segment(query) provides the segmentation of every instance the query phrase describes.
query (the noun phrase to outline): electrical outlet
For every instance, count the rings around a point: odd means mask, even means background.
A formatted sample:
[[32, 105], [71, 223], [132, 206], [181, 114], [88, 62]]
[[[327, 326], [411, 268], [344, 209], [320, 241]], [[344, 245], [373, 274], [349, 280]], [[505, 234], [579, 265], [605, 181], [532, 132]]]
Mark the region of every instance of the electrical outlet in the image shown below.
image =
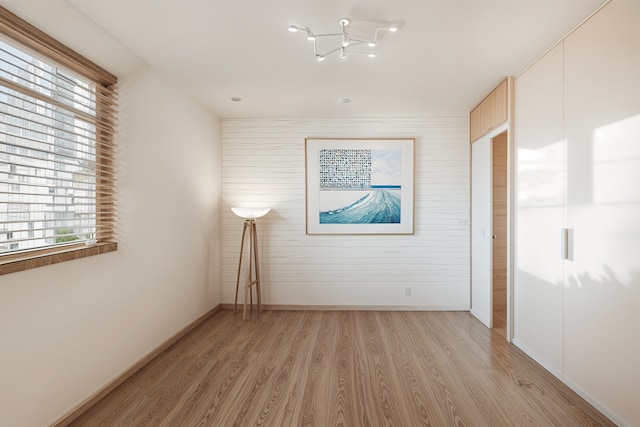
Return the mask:
[[412, 288], [410, 287], [405, 287], [405, 296], [411, 296], [412, 290]]

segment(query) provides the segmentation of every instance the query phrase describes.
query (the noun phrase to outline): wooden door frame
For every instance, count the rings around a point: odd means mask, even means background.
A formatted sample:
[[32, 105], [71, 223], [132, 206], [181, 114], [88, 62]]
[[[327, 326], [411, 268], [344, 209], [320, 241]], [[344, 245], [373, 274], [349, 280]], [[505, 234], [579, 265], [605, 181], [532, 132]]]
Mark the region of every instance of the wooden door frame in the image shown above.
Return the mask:
[[506, 277], [507, 306], [506, 332], [506, 338], [508, 342], [512, 342], [513, 338], [514, 312], [514, 297], [513, 286], [514, 282], [513, 277], [514, 271], [515, 225], [514, 221], [515, 203], [514, 197], [515, 191], [515, 175], [516, 171], [515, 166], [516, 157], [514, 141], [514, 77], [511, 76], [507, 78], [507, 220]]

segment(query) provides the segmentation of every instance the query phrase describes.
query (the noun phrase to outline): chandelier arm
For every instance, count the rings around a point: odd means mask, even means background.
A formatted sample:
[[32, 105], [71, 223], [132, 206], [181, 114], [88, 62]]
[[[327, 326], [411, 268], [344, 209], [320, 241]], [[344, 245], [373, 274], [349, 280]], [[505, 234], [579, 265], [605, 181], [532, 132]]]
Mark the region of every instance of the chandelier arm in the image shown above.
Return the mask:
[[350, 41], [352, 45], [363, 44], [368, 44], [371, 42], [367, 41], [358, 39], [350, 39]]
[[389, 31], [389, 28], [391, 27], [376, 27], [374, 35], [374, 43], [377, 43], [378, 41], [378, 36], [379, 32], [385, 31]]
[[343, 34], [341, 33], [334, 33], [332, 34], [315, 34], [315, 37], [324, 37], [343, 36]]
[[325, 57], [338, 51], [342, 49], [342, 47], [338, 47], [325, 53], [320, 55], [321, 56]]

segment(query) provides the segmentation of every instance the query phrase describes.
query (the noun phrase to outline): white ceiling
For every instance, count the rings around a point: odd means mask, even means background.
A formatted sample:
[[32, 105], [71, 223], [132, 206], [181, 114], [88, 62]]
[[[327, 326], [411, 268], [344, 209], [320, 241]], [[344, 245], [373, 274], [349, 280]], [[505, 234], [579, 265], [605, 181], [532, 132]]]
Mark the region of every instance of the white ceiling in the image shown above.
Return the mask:
[[[192, 0], [0, 0], [0, 4], [120, 76], [148, 64], [191, 94], [219, 117], [409, 117], [465, 115], [506, 76], [517, 74], [606, 1], [604, 0]], [[320, 64], [315, 60], [311, 43], [303, 35], [287, 32], [288, 25], [308, 26], [317, 33], [337, 32], [341, 17], [351, 18], [355, 34], [365, 37], [376, 24], [394, 23], [400, 26], [398, 33], [385, 35], [373, 60], [363, 55], [342, 60], [333, 55]], [[349, 104], [338, 104], [338, 98], [350, 98]], [[230, 101], [233, 96], [242, 97], [242, 102]]]

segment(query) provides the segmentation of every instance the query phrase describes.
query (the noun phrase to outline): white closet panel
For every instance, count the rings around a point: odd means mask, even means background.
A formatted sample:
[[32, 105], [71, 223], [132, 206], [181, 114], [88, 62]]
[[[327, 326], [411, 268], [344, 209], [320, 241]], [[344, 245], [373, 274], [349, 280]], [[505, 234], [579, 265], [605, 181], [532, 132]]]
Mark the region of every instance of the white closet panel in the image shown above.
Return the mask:
[[640, 331], [640, 198], [640, 0], [615, 0], [565, 40], [565, 135], [567, 139], [567, 194], [566, 225], [574, 230], [574, 260], [565, 262], [565, 377], [631, 425], [640, 425]]
[[[515, 343], [537, 359], [619, 425], [640, 425], [640, 367], [640, 332], [640, 164], [640, 8], [638, 0], [613, 0], [518, 78], [515, 83], [515, 141], [517, 153], [516, 259], [514, 283], [515, 309]], [[570, 230], [569, 259], [558, 262], [562, 227]]]
[[514, 135], [516, 146], [515, 206], [516, 212], [516, 229], [514, 279], [514, 342], [555, 373], [562, 373], [563, 262], [560, 255], [560, 236], [563, 223], [564, 144], [563, 135], [563, 102], [562, 95], [563, 73], [563, 49], [561, 43], [515, 80], [515, 98]]

